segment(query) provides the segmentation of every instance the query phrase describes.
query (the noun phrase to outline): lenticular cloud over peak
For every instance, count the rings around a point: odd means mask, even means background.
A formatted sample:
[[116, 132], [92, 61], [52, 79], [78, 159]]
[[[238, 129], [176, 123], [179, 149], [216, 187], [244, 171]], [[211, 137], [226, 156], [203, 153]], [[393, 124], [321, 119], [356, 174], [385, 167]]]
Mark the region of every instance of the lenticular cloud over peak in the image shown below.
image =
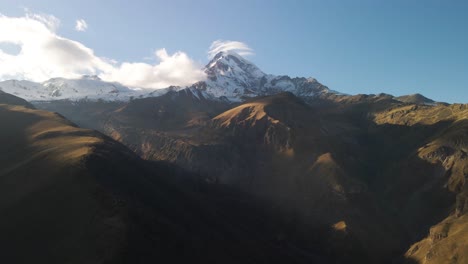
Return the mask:
[[[11, 17], [0, 14], [0, 80], [15, 79], [21, 79], [40, 82], [56, 77], [77, 78], [83, 75], [98, 75], [106, 81], [117, 81], [125, 85], [133, 87], [158, 89], [173, 85], [185, 86], [204, 79], [205, 75], [198, 64], [193, 61], [186, 53], [179, 51], [171, 55], [164, 49], [158, 50], [155, 55], [158, 60], [154, 65], [142, 62], [118, 62], [95, 55], [93, 50], [79, 42], [58, 35], [57, 30], [61, 21], [52, 15], [34, 14], [28, 11], [23, 17]], [[1, 48], [12, 44], [19, 47], [18, 54], [12, 54]]]
[[232, 51], [242, 56], [247, 56], [252, 55], [254, 54], [252, 49], [245, 43], [239, 41], [221, 40], [217, 40], [213, 42], [212, 43], [208, 52], [209, 58], [213, 58], [216, 54], [220, 52], [225, 52]]

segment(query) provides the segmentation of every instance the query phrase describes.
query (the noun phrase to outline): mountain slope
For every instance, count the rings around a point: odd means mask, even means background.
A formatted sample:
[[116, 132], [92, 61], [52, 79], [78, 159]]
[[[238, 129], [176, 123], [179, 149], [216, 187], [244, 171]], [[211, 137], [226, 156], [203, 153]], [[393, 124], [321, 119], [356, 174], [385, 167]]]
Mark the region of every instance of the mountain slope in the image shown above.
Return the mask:
[[0, 104], [4, 104], [15, 105], [23, 106], [29, 108], [34, 108], [30, 103], [25, 100], [7, 93], [0, 91]]
[[[396, 234], [382, 245], [369, 235], [368, 230], [387, 236], [379, 227], [389, 225], [390, 221], [386, 220], [382, 211], [373, 209], [376, 205], [362, 182], [345, 162], [349, 155], [359, 156], [353, 152], [361, 150], [356, 146], [345, 150], [341, 149], [357, 132], [351, 122], [341, 123], [321, 119], [319, 109], [311, 107], [292, 93], [285, 93], [253, 99], [239, 105], [219, 101], [201, 100], [188, 93], [182, 91], [155, 98], [137, 99], [119, 106], [111, 107], [99, 114], [92, 111], [83, 118], [82, 109], [95, 109], [94, 103], [68, 104], [54, 109], [77, 121], [86, 119], [89, 125], [97, 128], [128, 146], [142, 157], [149, 160], [164, 160], [196, 173], [194, 180], [208, 183], [217, 189], [228, 186], [266, 202], [266, 208], [272, 207], [287, 220], [288, 224], [302, 231], [281, 230], [285, 240], [299, 240], [298, 245], [306, 250], [330, 249], [329, 258], [349, 259], [367, 261], [388, 257], [389, 248], [398, 248]], [[339, 221], [346, 221], [347, 233], [329, 229]], [[50, 109], [55, 104], [44, 104]]]
[[113, 205], [112, 195], [101, 188], [95, 179], [90, 176], [90, 172], [83, 168], [83, 159], [92, 154], [94, 147], [104, 143], [104, 138], [90, 131], [77, 128], [57, 115], [20, 106], [0, 104], [0, 120], [4, 125], [0, 133], [1, 154], [0, 187], [1, 195], [0, 210], [3, 216], [0, 222], [0, 229], [2, 233], [1, 243], [4, 247], [0, 256], [4, 262], [26, 263], [32, 261], [65, 262], [74, 263], [111, 261], [116, 258], [125, 238], [126, 229], [121, 207]]
[[[427, 237], [412, 245], [406, 253], [406, 258], [423, 263], [465, 263], [467, 259], [468, 223], [466, 219], [467, 214], [468, 188], [466, 181], [468, 173], [468, 105], [455, 104], [447, 106], [439, 105], [434, 107], [417, 105], [400, 107], [376, 115], [376, 121], [382, 124], [395, 123], [414, 127], [423, 126], [433, 126], [433, 133], [415, 148], [404, 164], [394, 175], [389, 185], [389, 195], [399, 195], [402, 202], [396, 205], [402, 217], [407, 218], [407, 225], [415, 232], [419, 232]], [[405, 179], [410, 176], [414, 177], [412, 181]], [[396, 185], [394, 191], [390, 186]], [[409, 195], [402, 195], [405, 191]], [[400, 199], [391, 199], [398, 202]]]
[[[0, 122], [6, 124], [0, 132], [0, 211], [3, 216], [0, 220], [0, 242], [3, 246], [0, 256], [1, 261], [12, 263], [144, 263], [152, 262], [179, 263], [195, 262], [212, 263], [282, 263], [286, 262], [295, 263], [325, 262], [325, 258], [315, 251], [303, 252], [291, 242], [278, 241], [276, 234], [282, 225], [280, 220], [253, 199], [229, 190], [211, 188], [193, 180], [194, 176], [177, 167], [167, 164], [143, 161], [122, 145], [95, 131], [79, 128], [59, 115], [18, 105], [0, 104]], [[3, 95], [9, 99], [10, 95], [0, 94], [0, 102], [5, 102]], [[266, 218], [271, 225], [262, 225]]]

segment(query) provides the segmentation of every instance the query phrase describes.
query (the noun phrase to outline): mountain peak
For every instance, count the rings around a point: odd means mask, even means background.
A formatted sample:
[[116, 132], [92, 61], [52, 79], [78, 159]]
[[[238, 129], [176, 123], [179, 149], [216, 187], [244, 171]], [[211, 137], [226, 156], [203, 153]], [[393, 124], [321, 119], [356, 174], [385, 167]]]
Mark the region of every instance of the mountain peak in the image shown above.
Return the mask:
[[215, 55], [205, 68], [205, 72], [208, 74], [209, 78], [219, 75], [237, 77], [244, 75], [247, 77], [260, 78], [266, 75], [258, 67], [235, 52], [231, 51], [222, 51]]
[[249, 97], [249, 95], [256, 95], [255, 89], [256, 91], [260, 85], [261, 81], [266, 75], [255, 65], [238, 54], [232, 51], [222, 51], [215, 55], [211, 61], [206, 66], [204, 70], [208, 77], [206, 81], [208, 92], [217, 97], [226, 96], [229, 100], [238, 101], [245, 97]]
[[214, 56], [212, 60], [217, 60], [221, 58], [225, 58], [231, 56], [231, 57], [235, 57], [241, 60], [245, 60], [245, 58], [244, 58], [236, 52], [234, 51], [220, 51]]
[[435, 101], [424, 96], [422, 94], [416, 93], [417, 94], [413, 94], [396, 97], [397, 100], [405, 103], [420, 104], [425, 104], [432, 105], [436, 103]]

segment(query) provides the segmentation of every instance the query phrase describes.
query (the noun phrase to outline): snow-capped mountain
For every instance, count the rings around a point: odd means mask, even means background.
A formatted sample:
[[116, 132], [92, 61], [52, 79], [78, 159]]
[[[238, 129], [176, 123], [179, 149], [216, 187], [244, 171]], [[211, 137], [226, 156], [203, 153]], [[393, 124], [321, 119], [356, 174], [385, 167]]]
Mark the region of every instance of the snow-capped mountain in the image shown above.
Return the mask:
[[313, 78], [292, 78], [288, 76], [279, 76], [266, 74], [255, 65], [239, 55], [233, 52], [220, 52], [209, 62], [205, 68], [205, 73], [208, 75], [204, 85], [197, 84], [200, 87], [204, 87], [208, 93], [218, 97], [225, 97], [231, 101], [241, 101], [244, 99], [261, 95], [270, 95], [287, 91], [299, 96], [314, 96], [321, 93], [333, 92]]
[[207, 92], [217, 97], [225, 96], [231, 100], [243, 97], [255, 96], [257, 88], [261, 86], [261, 79], [266, 76], [259, 68], [235, 53], [229, 52], [219, 52], [208, 64], [205, 68], [205, 73], [207, 74], [206, 87]]
[[152, 91], [137, 89], [131, 89], [118, 83], [114, 83], [102, 81], [99, 77], [86, 75], [81, 78], [77, 79], [53, 78], [42, 83], [38, 83], [21, 80], [11, 80], [0, 82], [0, 90], [17, 96], [30, 101], [48, 101], [66, 99], [75, 100], [88, 98], [92, 100], [103, 99], [112, 101], [117, 100], [128, 100], [132, 97], [137, 97], [148, 94]]

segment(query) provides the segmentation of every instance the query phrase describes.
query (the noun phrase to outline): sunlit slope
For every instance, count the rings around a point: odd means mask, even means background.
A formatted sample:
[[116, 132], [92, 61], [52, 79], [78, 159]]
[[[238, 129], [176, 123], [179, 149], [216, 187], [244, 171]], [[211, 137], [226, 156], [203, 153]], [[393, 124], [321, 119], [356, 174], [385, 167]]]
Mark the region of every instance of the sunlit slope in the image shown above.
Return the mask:
[[[395, 187], [388, 192], [395, 194], [400, 193], [400, 213], [408, 219], [408, 226], [413, 230], [423, 226], [423, 222], [432, 223], [437, 219], [441, 219], [426, 232], [427, 237], [412, 245], [405, 255], [409, 261], [415, 261], [419, 263], [468, 263], [468, 223], [467, 219], [468, 207], [468, 186], [466, 182], [468, 174], [468, 105], [456, 104], [452, 105], [422, 106], [411, 105], [394, 108], [376, 114], [374, 118], [377, 124], [407, 127], [413, 130], [410, 134], [415, 132], [422, 127], [433, 127], [433, 132], [427, 136], [423, 144], [418, 146], [415, 150], [399, 168], [389, 172], [395, 172], [392, 181]], [[396, 188], [406, 190], [407, 194], [402, 193]], [[418, 135], [424, 137], [424, 131]]]
[[432, 227], [427, 237], [419, 242], [411, 246], [405, 256], [409, 259], [418, 263], [430, 264], [434, 263], [468, 263], [468, 215], [466, 214], [458, 217], [451, 216], [440, 223]]

